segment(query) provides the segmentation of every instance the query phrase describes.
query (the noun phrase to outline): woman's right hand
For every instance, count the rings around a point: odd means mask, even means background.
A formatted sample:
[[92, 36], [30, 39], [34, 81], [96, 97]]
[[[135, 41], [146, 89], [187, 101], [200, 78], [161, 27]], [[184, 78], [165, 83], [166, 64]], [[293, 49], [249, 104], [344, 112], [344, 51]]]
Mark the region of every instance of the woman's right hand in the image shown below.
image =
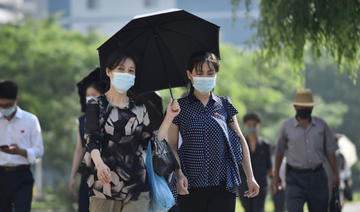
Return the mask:
[[188, 181], [184, 174], [180, 171], [179, 172], [181, 173], [176, 173], [177, 187], [177, 191], [179, 195], [187, 195], [189, 194], [188, 187]]
[[76, 179], [75, 177], [71, 177], [69, 183], [69, 190], [71, 194], [73, 197], [77, 197], [76, 186]]
[[172, 119], [173, 119], [180, 113], [181, 109], [179, 104], [177, 100], [171, 99], [167, 107], [166, 116], [168, 116]]
[[111, 181], [111, 175], [109, 167], [103, 162], [102, 161], [100, 162], [96, 165], [97, 172], [97, 176], [100, 181], [103, 185], [106, 184], [110, 183]]

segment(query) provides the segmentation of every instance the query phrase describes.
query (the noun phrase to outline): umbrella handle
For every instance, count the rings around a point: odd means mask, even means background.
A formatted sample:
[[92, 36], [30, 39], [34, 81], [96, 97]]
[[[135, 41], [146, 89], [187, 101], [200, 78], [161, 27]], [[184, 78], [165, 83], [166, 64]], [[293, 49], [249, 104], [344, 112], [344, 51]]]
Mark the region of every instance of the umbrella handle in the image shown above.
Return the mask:
[[169, 83], [169, 89], [172, 101], [173, 100], [174, 100], [172, 89]]

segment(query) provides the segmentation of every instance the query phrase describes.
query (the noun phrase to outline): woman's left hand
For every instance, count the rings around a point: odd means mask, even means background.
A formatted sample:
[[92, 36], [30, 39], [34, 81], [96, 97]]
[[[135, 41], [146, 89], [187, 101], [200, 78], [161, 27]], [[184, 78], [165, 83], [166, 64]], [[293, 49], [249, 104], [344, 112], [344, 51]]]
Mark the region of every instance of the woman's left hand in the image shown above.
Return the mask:
[[249, 189], [244, 194], [245, 197], [251, 198], [255, 197], [259, 194], [259, 190], [260, 188], [258, 184], [254, 178], [249, 180], [248, 181], [248, 187]]
[[181, 112], [180, 106], [177, 100], [171, 99], [171, 100], [167, 107], [167, 113], [166, 115], [173, 119], [174, 118], [180, 113], [180, 110]]

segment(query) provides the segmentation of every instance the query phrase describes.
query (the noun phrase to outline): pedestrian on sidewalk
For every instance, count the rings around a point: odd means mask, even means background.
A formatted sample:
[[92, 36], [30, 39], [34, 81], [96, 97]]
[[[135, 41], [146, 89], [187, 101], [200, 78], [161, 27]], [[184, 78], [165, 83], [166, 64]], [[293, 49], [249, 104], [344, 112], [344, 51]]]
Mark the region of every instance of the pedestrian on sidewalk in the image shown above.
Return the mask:
[[131, 96], [129, 90], [134, 84], [136, 79], [135, 75], [138, 68], [135, 58], [128, 54], [116, 51], [111, 54], [107, 60], [105, 71], [110, 83], [110, 88], [105, 94], [90, 100], [86, 107], [86, 121], [85, 132], [87, 152], [84, 157], [85, 161], [89, 168], [88, 184], [90, 188], [90, 212], [97, 212], [102, 211], [113, 212], [117, 211], [128, 212], [141, 212], [148, 211], [150, 199], [150, 189], [144, 160], [148, 141], [157, 139], [161, 140], [165, 139], [171, 123], [180, 111], [177, 101], [173, 100], [168, 105], [166, 115], [159, 129], [154, 132], [149, 130], [150, 122], [149, 115], [144, 104], [137, 103]]
[[30, 212], [32, 199], [34, 179], [30, 169], [30, 165], [35, 163], [36, 159], [42, 157], [44, 150], [40, 124], [37, 117], [33, 114], [21, 109], [18, 105], [19, 100], [18, 91], [18, 85], [12, 81], [6, 80], [0, 82], [0, 169], [0, 212], [11, 212], [15, 210], [17, 212]]
[[[243, 118], [244, 127], [246, 136], [246, 140], [249, 147], [250, 153], [251, 162], [255, 178], [261, 188], [258, 196], [252, 198], [248, 198], [244, 196], [240, 196], [241, 203], [245, 210], [245, 212], [264, 212], [265, 206], [265, 201], [268, 189], [268, 178], [271, 174], [272, 163], [271, 162], [271, 149], [268, 141], [264, 138], [258, 135], [259, 131], [261, 128], [261, 122], [260, 115], [253, 113], [247, 113]], [[246, 182], [246, 176], [243, 170], [244, 169], [240, 169], [241, 178], [243, 182]], [[247, 184], [242, 184], [241, 189], [242, 193], [248, 189]]]
[[307, 203], [310, 212], [327, 212], [328, 208], [329, 191], [328, 186], [328, 180], [323, 167], [324, 160], [328, 160], [333, 171], [333, 186], [336, 187], [339, 185], [339, 176], [336, 164], [335, 153], [338, 148], [335, 138], [328, 125], [323, 119], [311, 115], [313, 108], [316, 104], [313, 100], [312, 91], [309, 89], [300, 89], [296, 92], [295, 101], [293, 104], [296, 111], [295, 117], [289, 119], [284, 122], [280, 130], [280, 134], [277, 145], [276, 150], [275, 167], [273, 180], [273, 184], [275, 188], [279, 187], [281, 183], [279, 176], [279, 171], [284, 155], [287, 159], [286, 176], [286, 201], [288, 212], [298, 212], [303, 211], [304, 204]]
[[[169, 132], [169, 143], [173, 149], [181, 164], [181, 168], [175, 171], [175, 178], [172, 182], [171, 186], [173, 190], [177, 190], [178, 195], [177, 199], [178, 206], [181, 212], [197, 212], [201, 211], [214, 212], [235, 212], [235, 205], [236, 195], [239, 195], [238, 188], [241, 184], [240, 175], [238, 169], [241, 163], [243, 165], [247, 179], [249, 190], [244, 193], [249, 197], [255, 197], [259, 191], [259, 187], [254, 177], [251, 166], [250, 156], [247, 144], [237, 122], [236, 115], [238, 112], [231, 102], [230, 98], [218, 96], [213, 93], [219, 68], [219, 61], [213, 53], [205, 52], [197, 52], [192, 55], [187, 66], [186, 72], [191, 86], [189, 94], [185, 97], [179, 99], [181, 110], [180, 114], [176, 117], [171, 125]], [[182, 144], [178, 149], [179, 135], [179, 131], [182, 138]]]

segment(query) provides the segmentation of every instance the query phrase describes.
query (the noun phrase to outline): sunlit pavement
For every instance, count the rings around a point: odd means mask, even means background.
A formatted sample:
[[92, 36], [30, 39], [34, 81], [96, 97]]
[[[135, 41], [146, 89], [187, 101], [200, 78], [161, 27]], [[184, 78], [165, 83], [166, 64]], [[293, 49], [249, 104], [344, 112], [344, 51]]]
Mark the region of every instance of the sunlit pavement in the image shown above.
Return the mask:
[[348, 203], [344, 205], [342, 212], [360, 212], [360, 202], [355, 202], [357, 203]]

